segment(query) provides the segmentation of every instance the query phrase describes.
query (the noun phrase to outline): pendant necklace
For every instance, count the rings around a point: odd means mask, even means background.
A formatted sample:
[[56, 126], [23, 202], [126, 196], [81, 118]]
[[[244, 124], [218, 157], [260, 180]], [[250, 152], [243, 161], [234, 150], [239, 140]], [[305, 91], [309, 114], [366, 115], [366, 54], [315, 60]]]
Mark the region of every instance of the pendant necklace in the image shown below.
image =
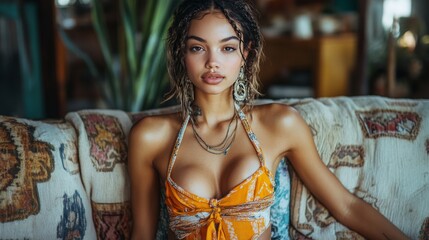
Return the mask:
[[[200, 146], [205, 150], [210, 153], [219, 155], [222, 154], [226, 155], [230, 149], [234, 141], [238, 124], [238, 118], [236, 113], [234, 110], [234, 114], [229, 123], [227, 129], [225, 136], [221, 142], [217, 144], [213, 145], [208, 144], [198, 133], [196, 129], [195, 122], [193, 118], [191, 118], [191, 123], [193, 131], [194, 136]], [[231, 126], [233, 123], [235, 119], [235, 126], [231, 133], [230, 134]]]

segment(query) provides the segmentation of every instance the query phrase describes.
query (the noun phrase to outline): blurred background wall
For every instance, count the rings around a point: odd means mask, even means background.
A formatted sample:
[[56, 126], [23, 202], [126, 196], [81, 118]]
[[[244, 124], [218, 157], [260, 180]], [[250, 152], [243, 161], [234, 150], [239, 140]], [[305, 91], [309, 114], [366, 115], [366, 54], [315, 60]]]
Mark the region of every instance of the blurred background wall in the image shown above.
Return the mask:
[[[407, 98], [429, 98], [429, 4], [427, 0], [254, 0], [260, 14], [260, 21], [265, 40], [265, 57], [260, 76], [264, 98], [289, 98], [373, 95]], [[66, 112], [89, 108], [126, 108], [111, 104], [111, 99], [104, 93], [108, 87], [106, 72], [109, 67], [117, 72], [119, 84], [131, 76], [131, 71], [120, 72], [120, 68], [128, 65], [127, 58], [121, 58], [121, 50], [128, 49], [123, 12], [123, 3], [118, 0], [98, 0], [102, 10], [106, 33], [112, 55], [111, 66], [106, 66], [106, 57], [100, 44], [100, 36], [94, 24], [94, 0], [63, 0], [47, 1], [25, 0], [1, 0], [0, 5], [0, 114], [36, 118], [61, 118]], [[135, 9], [131, 9], [136, 22], [132, 36], [135, 42], [136, 52], [142, 47], [136, 43], [144, 42], [146, 35], [142, 22], [159, 21], [146, 13], [149, 0], [137, 2]], [[139, 105], [141, 109], [172, 105], [174, 100], [163, 104], [159, 101], [168, 90], [167, 84], [160, 84], [144, 95], [160, 96], [153, 104]]]

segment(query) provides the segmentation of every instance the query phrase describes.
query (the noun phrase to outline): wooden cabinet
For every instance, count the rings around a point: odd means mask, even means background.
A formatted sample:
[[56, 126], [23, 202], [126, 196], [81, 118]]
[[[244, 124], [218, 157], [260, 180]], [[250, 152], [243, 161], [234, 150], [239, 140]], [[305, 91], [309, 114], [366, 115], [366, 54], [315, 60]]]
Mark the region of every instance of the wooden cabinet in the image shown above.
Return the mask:
[[264, 48], [265, 59], [262, 63], [261, 68], [261, 82], [265, 90], [274, 83], [278, 83], [278, 79], [279, 73], [286, 70], [289, 71], [297, 69], [302, 70], [306, 69], [312, 72], [312, 86], [315, 97], [329, 97], [347, 95], [349, 94], [349, 83], [352, 72], [355, 66], [357, 42], [355, 34], [350, 33], [338, 35], [315, 37], [307, 40], [297, 39], [285, 36], [269, 38], [266, 38]]

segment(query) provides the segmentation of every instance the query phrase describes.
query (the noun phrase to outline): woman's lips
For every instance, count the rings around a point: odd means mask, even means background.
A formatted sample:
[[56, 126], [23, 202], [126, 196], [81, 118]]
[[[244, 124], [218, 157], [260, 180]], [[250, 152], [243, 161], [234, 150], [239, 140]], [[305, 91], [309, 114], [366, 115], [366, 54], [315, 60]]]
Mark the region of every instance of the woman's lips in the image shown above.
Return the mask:
[[224, 78], [224, 76], [220, 74], [214, 73], [207, 73], [202, 76], [202, 79], [205, 83], [214, 85], [220, 83]]

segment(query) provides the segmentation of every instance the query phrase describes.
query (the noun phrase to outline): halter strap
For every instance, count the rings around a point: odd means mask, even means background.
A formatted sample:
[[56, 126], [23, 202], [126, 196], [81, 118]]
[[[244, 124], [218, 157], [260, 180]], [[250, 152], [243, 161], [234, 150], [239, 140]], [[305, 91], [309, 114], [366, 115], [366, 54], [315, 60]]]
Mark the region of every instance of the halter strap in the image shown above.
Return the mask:
[[[235, 103], [234, 105], [239, 117], [248, 136], [257, 154], [261, 166], [265, 166], [265, 162], [260, 144], [256, 136], [252, 130], [246, 116], [238, 104]], [[185, 131], [190, 119], [190, 115], [188, 115], [184, 121], [178, 134], [170, 159], [168, 166], [167, 179], [169, 179], [172, 171], [172, 169], [176, 160], [178, 151], [182, 142]]]
[[174, 148], [170, 157], [170, 160], [168, 166], [167, 179], [169, 179], [171, 174], [172, 169], [175, 161], [177, 157], [177, 154], [181, 144], [185, 131], [190, 119], [190, 115], [188, 115], [184, 121], [179, 132], [175, 143]]
[[257, 153], [258, 158], [260, 162], [261, 166], [265, 166], [265, 162], [262, 149], [261, 150], [260, 144], [256, 136], [251, 128], [246, 116], [238, 104], [234, 103], [236, 104], [234, 104], [242, 123], [245, 130], [247, 134]]

